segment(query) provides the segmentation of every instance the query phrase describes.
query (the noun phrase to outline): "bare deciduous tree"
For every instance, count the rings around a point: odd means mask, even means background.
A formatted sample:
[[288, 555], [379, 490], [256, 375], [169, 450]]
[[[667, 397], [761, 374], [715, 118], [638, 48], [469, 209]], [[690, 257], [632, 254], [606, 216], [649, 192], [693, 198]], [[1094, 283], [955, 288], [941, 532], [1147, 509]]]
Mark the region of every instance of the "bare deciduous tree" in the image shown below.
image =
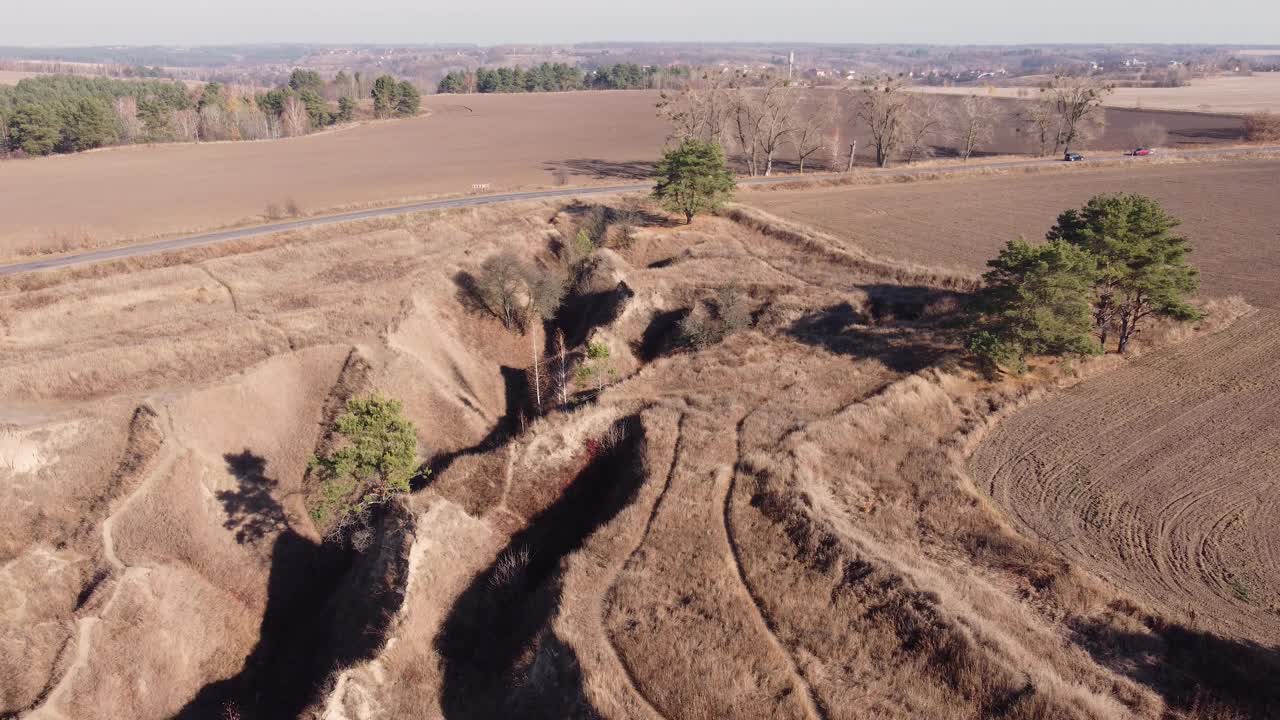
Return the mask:
[[255, 107], [250, 106], [233, 110], [233, 121], [240, 140], [254, 140], [271, 139], [279, 135], [274, 131], [273, 124], [265, 113]]
[[907, 130], [908, 98], [900, 81], [889, 79], [866, 85], [854, 91], [856, 102], [855, 116], [869, 128], [872, 144], [875, 149], [876, 162], [879, 167], [887, 167], [891, 159], [900, 148]]
[[1164, 126], [1153, 121], [1148, 121], [1136, 125], [1131, 131], [1131, 138], [1136, 147], [1150, 148], [1163, 146], [1167, 142], [1168, 132]]
[[1055, 151], [1059, 136], [1059, 118], [1054, 111], [1052, 104], [1042, 99], [1024, 103], [1017, 115], [1017, 131], [1025, 136], [1034, 153], [1041, 156], [1048, 155], [1052, 147]]
[[298, 97], [290, 96], [285, 100], [281, 117], [283, 133], [286, 137], [293, 137], [307, 134], [309, 127], [309, 115], [305, 104]]
[[198, 138], [199, 118], [197, 113], [194, 109], [174, 110], [169, 119], [169, 130], [174, 139], [181, 142], [196, 141]]
[[759, 146], [758, 139], [763, 121], [760, 105], [752, 100], [744, 89], [739, 89], [732, 94], [732, 109], [729, 117], [730, 129], [730, 136], [743, 156], [750, 175], [755, 177], [758, 173], [758, 156]]
[[557, 270], [527, 263], [511, 252], [503, 252], [485, 260], [475, 281], [476, 296], [508, 329], [525, 331], [534, 320], [548, 320], [554, 317], [565, 295], [565, 277]]
[[760, 152], [764, 158], [763, 176], [771, 175], [774, 156], [796, 129], [795, 125], [798, 102], [798, 94], [794, 88], [786, 86], [782, 80], [769, 83], [762, 91], [743, 91], [754, 96], [747, 102], [758, 102], [759, 130], [756, 137]]
[[[827, 147], [839, 148], [838, 129], [834, 143], [830, 135], [837, 112], [835, 95], [831, 95], [816, 107], [807, 111], [802, 122], [797, 123], [791, 139], [799, 161], [799, 172], [803, 174], [807, 160]], [[833, 167], [836, 162], [833, 157]]]
[[1280, 141], [1280, 116], [1267, 111], [1248, 114], [1244, 119], [1246, 139], [1252, 142], [1271, 142]]
[[1061, 149], [1070, 149], [1073, 144], [1086, 141], [1100, 133], [1105, 126], [1105, 114], [1101, 103], [1113, 89], [1097, 78], [1090, 76], [1074, 77], [1058, 76], [1041, 91], [1043, 99], [1049, 104], [1056, 116], [1057, 133], [1055, 138], [1054, 153]]
[[720, 143], [725, 132], [732, 106], [728, 81], [723, 75], [705, 75], [692, 81], [678, 93], [661, 93], [656, 107], [659, 115], [673, 124], [672, 140], [680, 141], [690, 137]]
[[121, 133], [121, 140], [126, 143], [132, 143], [139, 137], [142, 131], [142, 125], [137, 115], [137, 98], [132, 96], [117, 97], [113, 102], [113, 108]]
[[944, 128], [943, 118], [944, 114], [943, 97], [938, 95], [917, 95], [909, 98], [903, 137], [903, 158], [908, 164], [927, 157], [931, 151], [929, 143], [930, 138], [940, 133]]
[[991, 142], [994, 133], [996, 105], [990, 97], [968, 95], [953, 105], [951, 127], [961, 159], [967, 162], [971, 155]]
[[199, 135], [201, 140], [210, 141], [218, 141], [231, 139], [227, 115], [221, 107], [213, 104], [207, 104], [199, 110]]

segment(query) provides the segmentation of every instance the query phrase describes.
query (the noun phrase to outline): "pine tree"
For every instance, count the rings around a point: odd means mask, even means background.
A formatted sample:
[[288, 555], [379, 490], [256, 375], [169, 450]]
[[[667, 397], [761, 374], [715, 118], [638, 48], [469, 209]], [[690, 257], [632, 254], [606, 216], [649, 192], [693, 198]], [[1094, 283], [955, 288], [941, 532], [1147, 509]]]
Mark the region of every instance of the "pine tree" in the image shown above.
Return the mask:
[[1097, 350], [1091, 340], [1092, 320], [1092, 289], [1098, 273], [1096, 263], [1087, 251], [1061, 240], [1055, 240], [1040, 246], [1031, 245], [1024, 240], [1009, 241], [997, 257], [989, 262], [980, 299], [982, 316], [981, 331], [970, 340], [970, 348], [991, 367], [1003, 364], [1021, 365], [1025, 355], [1091, 354]]
[[391, 75], [383, 75], [376, 79], [371, 93], [374, 103], [374, 113], [377, 118], [388, 118], [395, 112], [400, 89], [398, 82]]
[[1186, 238], [1172, 232], [1181, 222], [1166, 213], [1156, 200], [1137, 194], [1106, 194], [1093, 197], [1082, 209], [1064, 212], [1046, 236], [1051, 240], [1062, 240], [1080, 248], [1095, 257], [1099, 270], [1095, 290], [1093, 321], [1100, 347], [1104, 350], [1111, 334], [1116, 333], [1119, 352], [1124, 353], [1150, 316], [1162, 316], [1184, 321], [1197, 319], [1201, 314], [1187, 300], [1199, 287], [1199, 272], [1187, 263], [1190, 246]]
[[398, 84], [395, 106], [395, 115], [403, 117], [410, 117], [418, 114], [421, 103], [421, 95], [417, 88], [408, 81], [403, 81]]
[[60, 146], [65, 151], [76, 152], [99, 147], [113, 143], [118, 139], [118, 131], [115, 117], [111, 107], [106, 101], [99, 98], [81, 98], [70, 105], [63, 115], [62, 136]]
[[61, 139], [60, 128], [61, 124], [56, 114], [46, 105], [25, 105], [18, 107], [8, 122], [10, 145], [15, 149], [30, 155], [47, 155], [55, 150]]
[[665, 153], [657, 169], [658, 180], [652, 195], [669, 211], [683, 214], [689, 224], [697, 213], [715, 209], [732, 197], [736, 182], [726, 167], [724, 153], [720, 145], [693, 138], [687, 138], [677, 147]]

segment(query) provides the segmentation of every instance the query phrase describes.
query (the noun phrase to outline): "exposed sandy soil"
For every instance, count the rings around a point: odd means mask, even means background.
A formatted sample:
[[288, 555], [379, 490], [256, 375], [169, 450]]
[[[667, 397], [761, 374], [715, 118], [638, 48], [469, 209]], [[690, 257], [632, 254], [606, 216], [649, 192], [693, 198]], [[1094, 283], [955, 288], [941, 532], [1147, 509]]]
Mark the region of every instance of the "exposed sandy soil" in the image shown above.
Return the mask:
[[488, 431], [504, 398], [499, 363], [524, 354], [504, 333], [483, 323], [451, 331], [454, 320], [437, 315], [436, 302], [456, 305], [448, 269], [470, 251], [540, 236], [546, 210], [521, 208], [516, 215], [466, 213], [333, 236], [187, 265], [78, 281], [45, 277], [46, 290], [8, 288], [0, 293], [0, 356], [5, 414], [0, 420], [0, 592], [4, 598], [0, 620], [0, 705], [5, 713], [38, 706], [32, 717], [170, 717], [212, 682], [238, 675], [247, 656], [265, 641], [258, 628], [268, 607], [291, 603], [290, 586], [324, 600], [312, 577], [336, 562], [316, 546], [299, 494], [306, 463], [316, 450], [332, 398], [370, 387], [396, 387], [433, 453], [469, 444]]
[[[1193, 79], [1189, 85], [1178, 88], [1117, 88], [1107, 99], [1106, 106], [1118, 108], [1140, 108], [1151, 110], [1190, 111], [1241, 114], [1262, 111], [1280, 112], [1280, 73], [1258, 73], [1252, 76], [1223, 76]], [[922, 87], [912, 89], [922, 92], [949, 94], [975, 94], [1014, 98], [1019, 97], [1019, 88], [953, 87]], [[1029, 87], [1028, 91], [1033, 97], [1037, 89]]]
[[[142, 238], [261, 221], [270, 206], [283, 209], [292, 203], [303, 212], [471, 192], [474, 184], [483, 184], [490, 192], [556, 184], [556, 170], [566, 171], [568, 183], [613, 182], [647, 176], [670, 131], [654, 114], [655, 92], [622, 91], [507, 95], [435, 96], [423, 100], [428, 116], [402, 121], [378, 122], [300, 138], [264, 142], [137, 146], [0, 164], [0, 256], [99, 247]], [[1108, 132], [1093, 146], [1113, 150], [1131, 146], [1127, 128], [1150, 115], [1170, 128], [1172, 143], [1195, 145], [1233, 140], [1241, 133], [1238, 119], [1197, 115], [1158, 115], [1114, 110]], [[1025, 152], [1025, 145], [1007, 126], [989, 150], [1004, 153]], [[842, 137], [862, 139], [860, 153], [868, 153], [865, 135], [848, 126]], [[786, 170], [787, 148], [779, 167]]]
[[1139, 168], [1081, 169], [1049, 174], [976, 177], [927, 183], [789, 191], [756, 191], [740, 193], [738, 200], [790, 219], [819, 227], [871, 252], [908, 261], [979, 273], [1007, 240], [1022, 237], [1040, 240], [1062, 210], [1082, 205], [1090, 197], [1101, 192], [1139, 192], [1158, 198], [1171, 213], [1183, 220], [1182, 230], [1194, 243], [1193, 261], [1202, 270], [1203, 293], [1210, 296], [1244, 295], [1252, 304], [1280, 306], [1280, 210], [1275, 201], [1280, 179], [1280, 160], [1151, 165]]
[[[682, 225], [642, 212], [631, 245], [600, 250], [582, 272], [554, 327], [514, 335], [481, 310], [456, 278], [502, 248], [545, 263], [588, 207], [533, 204], [408, 217], [257, 240], [165, 267], [98, 266], [0, 281], [0, 486], [1, 710], [40, 717], [210, 718], [236, 708], [242, 718], [855, 718], [973, 720], [1196, 718], [1207, 702], [1264, 718], [1276, 705], [1271, 656], [1164, 621], [1092, 580], [1054, 550], [1007, 527], [966, 473], [966, 449], [1000, 408], [1018, 404], [1033, 383], [989, 386], [959, 361], [955, 314], [973, 277], [875, 258], [847, 242], [744, 209]], [[375, 389], [400, 398], [419, 429], [422, 459], [433, 473], [380, 520], [372, 548], [361, 556], [318, 544], [304, 509], [307, 459], [328, 441], [324, 431], [346, 398]], [[731, 283], [745, 295], [752, 325], [701, 351], [679, 345], [678, 320]], [[573, 403], [533, 418], [525, 372], [552, 328], [569, 337]], [[1246, 664], [1233, 686], [1188, 660], [1185, 650], [1212, 640], [1215, 656]], [[579, 373], [588, 341], [610, 348], [590, 376]]]

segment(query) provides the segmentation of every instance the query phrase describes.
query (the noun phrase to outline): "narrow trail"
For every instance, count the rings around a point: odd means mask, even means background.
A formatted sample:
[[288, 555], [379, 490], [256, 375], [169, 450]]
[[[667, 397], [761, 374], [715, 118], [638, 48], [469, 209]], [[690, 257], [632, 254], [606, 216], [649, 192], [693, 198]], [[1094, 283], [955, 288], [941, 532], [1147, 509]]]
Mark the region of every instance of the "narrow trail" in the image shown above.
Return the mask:
[[735, 428], [736, 458], [734, 465], [718, 475], [716, 482], [724, 484], [722, 515], [724, 535], [729, 551], [726, 558], [753, 610], [752, 615], [759, 629], [767, 638], [772, 647], [785, 659], [794, 684], [797, 688], [803, 705], [808, 716], [817, 720], [827, 720], [830, 716], [829, 710], [812, 688], [789, 649], [777, 636], [776, 627], [767, 614], [763, 600], [754, 592], [748, 580], [743, 565], [731, 518], [731, 505], [742, 460], [742, 427], [755, 411], [754, 409], [745, 414], [737, 423]]
[[129, 565], [120, 559], [115, 550], [114, 527], [115, 520], [127, 511], [154, 483], [155, 479], [169, 472], [179, 457], [170, 443], [172, 436], [172, 419], [167, 408], [161, 407], [162, 421], [157, 423], [161, 429], [161, 440], [157, 455], [149, 459], [141, 481], [113, 510], [102, 522], [101, 537], [103, 557], [109, 567], [109, 574], [105, 582], [111, 582], [110, 595], [97, 614], [78, 618], [76, 624], [75, 657], [41, 702], [28, 716], [34, 720], [58, 720], [67, 716], [59, 709], [63, 704], [63, 699], [78, 676], [87, 667], [90, 657], [93, 629], [109, 614], [120, 594], [127, 578], [134, 573], [146, 573], [148, 568]]
[[[622, 571], [633, 564], [648, 538], [651, 529], [668, 493], [683, 450], [685, 424], [688, 414], [682, 411], [677, 423], [677, 436], [673, 448], [672, 455], [662, 488], [655, 499], [644, 527], [635, 545], [622, 563], [618, 564], [618, 569], [605, 591], [603, 595], [608, 597], [613, 595]], [[615, 640], [604, 621], [602, 616], [599, 621], [609, 652], [617, 666], [622, 669], [627, 682], [643, 705], [657, 718], [667, 718], [643, 691], [632, 666], [627, 662], [619, 651]]]
[[236, 293], [228, 282], [214, 273], [204, 262], [197, 266], [208, 276], [224, 288], [232, 304], [235, 314], [241, 314], [241, 308]]

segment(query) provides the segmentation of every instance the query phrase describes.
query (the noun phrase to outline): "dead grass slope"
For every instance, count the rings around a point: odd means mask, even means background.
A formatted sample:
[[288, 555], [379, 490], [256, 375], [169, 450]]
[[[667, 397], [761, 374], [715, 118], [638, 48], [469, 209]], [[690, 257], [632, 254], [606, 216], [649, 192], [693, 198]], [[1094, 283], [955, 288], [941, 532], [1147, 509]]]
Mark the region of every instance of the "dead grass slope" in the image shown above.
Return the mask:
[[[704, 219], [689, 227], [646, 227], [633, 247], [604, 256], [610, 278], [629, 289], [624, 309], [585, 336], [620, 350], [621, 378], [579, 409], [542, 418], [497, 447], [452, 463], [413, 503], [425, 517], [438, 518], [481, 546], [480, 555], [426, 566], [427, 558], [457, 558], [460, 540], [421, 535], [412, 552], [430, 585], [413, 580], [389, 642], [376, 658], [342, 672], [322, 712], [329, 718], [378, 718], [420, 713], [457, 717], [803, 717], [1075, 718], [1174, 717], [1201, 707], [1118, 660], [1080, 627], [1148, 629], [1149, 615], [1081, 572], [1061, 555], [1006, 526], [966, 474], [964, 454], [991, 414], [1031, 389], [986, 385], [954, 361], [955, 338], [947, 323], [958, 302], [956, 280], [868, 259], [825, 243], [823, 236], [740, 214], [736, 219]], [[719, 285], [733, 283], [750, 296], [755, 328], [707, 350], [670, 352], [671, 319]], [[588, 534], [567, 541], [545, 528], [568, 517], [591, 518]], [[623, 463], [597, 465], [597, 447], [623, 448]], [[591, 496], [582, 482], [604, 483], [617, 492]]]
[[[974, 278], [880, 260], [829, 236], [742, 209], [683, 226], [646, 214], [631, 245], [597, 252], [556, 323], [576, 347], [595, 342], [611, 349], [604, 366], [575, 385], [572, 406], [531, 418], [524, 371], [545, 333], [515, 336], [478, 310], [457, 279], [503, 247], [549, 261], [549, 245], [591, 208], [533, 205], [410, 218], [346, 238], [339, 230], [280, 239], [191, 266], [69, 272], [0, 290], [2, 386], [16, 408], [0, 442], [4, 487], [14, 500], [4, 569], [30, 597], [6, 618], [4, 641], [43, 660], [4, 668], [18, 681], [6, 708], [44, 716], [202, 717], [232, 708], [245, 717], [399, 718], [602, 717], [1158, 718], [1194, 714], [1207, 700], [1174, 692], [1171, 678], [1214, 679], [1176, 654], [1194, 646], [1172, 625], [1088, 577], [1066, 558], [1006, 525], [968, 477], [963, 458], [995, 413], [1056, 380], [1051, 371], [1007, 387], [983, 385], [959, 360], [957, 313]], [[375, 389], [400, 397], [419, 428], [430, 479], [384, 518], [373, 550], [363, 558], [318, 546], [303, 514], [306, 459], [347, 396]], [[752, 327], [699, 351], [681, 345], [679, 319], [731, 284], [746, 298]], [[121, 480], [92, 491], [65, 515], [37, 516], [37, 508], [74, 494], [58, 470], [73, 479], [96, 468], [126, 468]], [[83, 515], [87, 530], [78, 557], [59, 558], [46, 533], [71, 534]], [[1231, 710], [1248, 709], [1240, 688], [1207, 681], [1204, 696]], [[1139, 668], [1126, 638], [1140, 637], [1158, 648]], [[33, 583], [52, 558], [67, 565], [58, 583]], [[95, 422], [108, 428], [97, 445], [75, 442]]]

